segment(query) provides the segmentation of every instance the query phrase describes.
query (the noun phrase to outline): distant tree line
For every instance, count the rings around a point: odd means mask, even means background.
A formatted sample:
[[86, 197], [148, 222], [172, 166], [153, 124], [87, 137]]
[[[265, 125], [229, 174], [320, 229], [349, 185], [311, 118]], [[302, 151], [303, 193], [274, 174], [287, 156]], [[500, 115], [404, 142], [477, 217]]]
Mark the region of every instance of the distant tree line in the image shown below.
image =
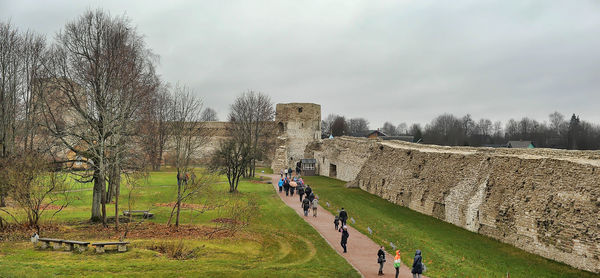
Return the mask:
[[499, 121], [493, 122], [488, 119], [473, 120], [469, 114], [459, 118], [451, 114], [444, 114], [437, 117], [428, 124], [422, 132], [422, 142], [429, 144], [447, 145], [454, 146], [460, 145], [467, 146], [500, 146], [505, 144], [509, 141], [533, 141], [536, 147], [581, 150], [594, 150], [600, 148], [600, 126], [582, 120], [573, 113], [570, 119], [566, 120], [564, 115], [557, 111], [549, 115], [548, 121], [542, 122], [526, 117], [519, 120], [511, 119], [504, 125]]
[[[385, 122], [379, 130], [388, 136], [412, 135], [415, 142], [430, 144], [453, 146], [489, 146], [496, 147], [505, 146], [508, 141], [533, 141], [536, 147], [581, 150], [593, 150], [600, 149], [600, 126], [580, 119], [579, 115], [573, 114], [569, 120], [562, 113], [554, 112], [548, 115], [548, 121], [540, 122], [525, 116], [519, 120], [511, 119], [505, 124], [501, 122], [483, 118], [475, 120], [469, 114], [460, 117], [447, 113], [440, 115], [435, 118], [423, 128], [418, 123], [408, 126], [405, 122], [395, 125], [389, 121]], [[355, 118], [347, 119], [342, 115], [331, 114], [322, 120], [322, 137], [337, 136], [346, 136], [365, 137], [369, 132], [369, 122], [363, 118]]]
[[321, 128], [321, 132], [323, 137], [329, 137], [330, 135], [337, 136], [352, 136], [359, 137], [364, 136], [368, 133], [369, 129], [369, 123], [366, 119], [362, 118], [355, 118], [347, 119], [343, 116], [334, 114], [329, 114], [326, 118], [322, 120]]

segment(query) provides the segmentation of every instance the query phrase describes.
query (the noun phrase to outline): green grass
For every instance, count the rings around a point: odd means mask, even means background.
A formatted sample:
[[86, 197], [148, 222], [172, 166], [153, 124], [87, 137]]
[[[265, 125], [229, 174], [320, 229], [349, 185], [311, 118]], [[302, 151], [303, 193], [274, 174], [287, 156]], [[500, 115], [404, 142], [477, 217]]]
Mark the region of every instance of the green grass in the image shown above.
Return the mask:
[[[194, 251], [197, 257], [189, 260], [176, 260], [144, 247], [159, 242], [177, 242], [177, 239], [143, 238], [129, 238], [133, 248], [124, 253], [108, 252], [104, 254], [96, 254], [91, 250], [81, 253], [59, 251], [37, 250], [31, 247], [31, 243], [24, 241], [12, 241], [0, 242], [0, 277], [84, 276], [89, 277], [121, 276], [134, 277], [361, 277], [358, 273], [323, 240], [313, 228], [282, 202], [269, 184], [252, 183], [247, 181], [241, 182], [238, 195], [227, 193], [228, 185], [220, 179], [203, 197], [193, 201], [202, 205], [208, 197], [210, 202], [231, 204], [236, 200], [254, 199], [258, 202], [257, 218], [235, 238], [199, 239], [184, 239], [185, 245]], [[176, 190], [174, 172], [154, 172], [136, 193], [135, 209], [151, 209], [156, 216], [150, 222], [165, 223], [171, 208], [154, 206], [155, 204], [173, 202]], [[91, 191], [78, 191], [70, 194], [74, 200], [70, 206], [50, 221], [66, 226], [60, 231], [53, 231], [41, 235], [92, 241], [101, 240], [116, 240], [75, 230], [90, 225], [84, 222], [90, 217]], [[212, 226], [211, 220], [223, 216], [223, 210], [211, 210], [201, 213], [184, 210], [181, 216], [182, 223], [198, 226]], [[122, 189], [121, 209], [125, 209], [127, 191]], [[114, 206], [107, 207], [110, 216], [114, 215]]]
[[356, 220], [356, 224], [351, 225], [368, 236], [367, 226], [376, 232], [370, 237], [380, 244], [384, 245], [390, 250], [389, 244], [390, 240], [400, 249], [403, 262], [410, 266], [416, 249], [421, 249], [428, 269], [427, 275], [431, 277], [505, 277], [508, 271], [512, 277], [600, 277], [597, 275], [576, 269], [560, 263], [531, 254], [509, 245], [479, 234], [468, 231], [440, 220], [391, 203], [377, 196], [358, 189], [348, 189], [344, 187], [345, 182], [325, 177], [304, 177], [305, 182], [309, 184], [320, 198], [323, 206], [328, 202], [332, 205], [327, 209], [335, 214], [337, 209], [344, 207], [348, 212], [349, 216]]
[[256, 170], [257, 175], [258, 173], [262, 173], [263, 170], [264, 172], [264, 174], [273, 174], [273, 169], [266, 167], [257, 167]]

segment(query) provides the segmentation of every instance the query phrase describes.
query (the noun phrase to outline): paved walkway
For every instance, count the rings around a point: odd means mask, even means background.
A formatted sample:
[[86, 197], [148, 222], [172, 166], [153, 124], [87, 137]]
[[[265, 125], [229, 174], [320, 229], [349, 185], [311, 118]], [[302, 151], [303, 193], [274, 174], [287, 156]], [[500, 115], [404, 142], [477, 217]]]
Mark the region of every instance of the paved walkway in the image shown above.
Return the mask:
[[[341, 237], [341, 233], [334, 229], [334, 216], [328, 211], [319, 206], [318, 211], [318, 217], [312, 217], [312, 209], [308, 217], [304, 217], [298, 195], [290, 196], [285, 196], [285, 192], [279, 193], [277, 186], [279, 175], [264, 175], [271, 176], [273, 185], [281, 198], [285, 203], [297, 212], [299, 216], [303, 218], [317, 230], [324, 239], [343, 257], [356, 269], [365, 277], [383, 277], [377, 275], [379, 267], [377, 260], [377, 253], [379, 246], [369, 238], [352, 227], [348, 226], [349, 236], [347, 246], [348, 253], [343, 253], [343, 249], [340, 244]], [[395, 271], [393, 264], [395, 250], [386, 250], [394, 253], [394, 256], [387, 251], [386, 258], [387, 262], [384, 265], [384, 277], [394, 277]], [[399, 277], [413, 277], [408, 266], [402, 265], [400, 269], [400, 273]], [[352, 212], [347, 212], [351, 216]], [[318, 195], [317, 191], [314, 195]]]

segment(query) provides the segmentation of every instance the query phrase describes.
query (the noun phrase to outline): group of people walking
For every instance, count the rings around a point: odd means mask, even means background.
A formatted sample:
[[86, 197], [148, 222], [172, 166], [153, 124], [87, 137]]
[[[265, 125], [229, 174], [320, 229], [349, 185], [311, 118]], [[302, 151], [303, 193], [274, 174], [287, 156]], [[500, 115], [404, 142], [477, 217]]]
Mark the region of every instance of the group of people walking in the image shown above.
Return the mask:
[[[421, 254], [421, 250], [416, 250], [412, 265], [411, 272], [413, 274], [413, 278], [421, 278], [421, 274], [426, 270]], [[385, 254], [385, 250], [384, 246], [381, 246], [377, 253], [378, 260], [377, 261], [379, 265], [379, 270], [378, 275], [383, 277], [383, 268], [386, 261]], [[395, 277], [397, 278], [399, 275], [399, 270], [401, 266], [402, 262], [401, 261], [400, 250], [396, 250], [396, 254], [394, 258]]]
[[278, 183], [279, 192], [281, 193], [285, 191], [286, 196], [294, 196], [295, 191], [297, 194], [302, 208], [304, 212], [304, 216], [308, 216], [310, 210], [312, 209], [312, 213], [313, 217], [317, 217], [318, 197], [314, 193], [310, 185], [305, 184], [303, 180], [298, 173], [296, 176], [294, 176], [291, 168], [290, 169], [282, 170], [280, 173], [281, 177]]
[[[291, 168], [279, 171], [281, 177], [278, 183], [279, 193], [285, 192], [286, 196], [293, 196], [296, 191], [299, 198], [305, 217], [307, 217], [311, 208], [313, 212], [313, 217], [317, 217], [318, 198], [314, 193], [310, 185], [305, 184], [299, 174], [299, 170], [297, 170], [295, 177]], [[340, 243], [343, 249], [343, 253], [347, 253], [347, 246], [349, 235], [347, 226], [348, 214], [346, 210], [342, 207], [338, 214], [334, 219], [334, 228], [341, 233], [341, 239]], [[420, 250], [416, 250], [411, 271], [413, 278], [420, 278], [422, 273], [426, 270]], [[383, 277], [383, 268], [386, 261], [385, 254], [385, 249], [382, 245], [377, 253], [379, 268], [378, 275]], [[395, 276], [397, 278], [399, 274], [399, 270], [402, 263], [399, 250], [396, 250], [396, 254], [394, 258], [394, 267], [396, 271]]]

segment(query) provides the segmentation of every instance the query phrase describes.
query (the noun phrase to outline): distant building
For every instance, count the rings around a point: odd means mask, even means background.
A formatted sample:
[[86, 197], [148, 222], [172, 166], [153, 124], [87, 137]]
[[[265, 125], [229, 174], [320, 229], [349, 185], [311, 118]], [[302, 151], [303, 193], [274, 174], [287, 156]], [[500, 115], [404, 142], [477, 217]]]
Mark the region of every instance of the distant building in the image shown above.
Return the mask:
[[384, 140], [397, 140], [409, 142], [413, 142], [414, 140], [414, 136], [410, 135], [390, 136], [379, 130], [371, 130], [366, 136], [367, 138], [372, 139], [380, 138]]
[[303, 176], [314, 176], [316, 172], [316, 159], [301, 159], [300, 162], [301, 172]]
[[386, 137], [387, 135], [379, 130], [371, 130], [366, 136], [367, 138], [372, 139], [378, 138], [381, 137]]
[[535, 148], [535, 146], [533, 142], [531, 141], [509, 141], [506, 145], [507, 148], [531, 148], [529, 149]]

